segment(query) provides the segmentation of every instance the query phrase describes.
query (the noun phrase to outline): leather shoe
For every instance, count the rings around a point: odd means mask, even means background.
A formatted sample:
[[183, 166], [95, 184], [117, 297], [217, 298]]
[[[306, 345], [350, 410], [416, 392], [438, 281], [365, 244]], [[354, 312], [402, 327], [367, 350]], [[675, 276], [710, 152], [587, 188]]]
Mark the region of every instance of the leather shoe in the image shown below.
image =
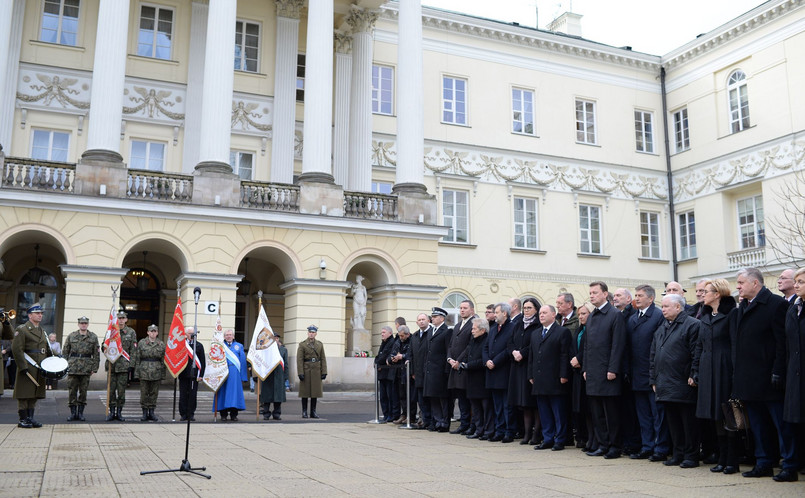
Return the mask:
[[698, 461], [690, 460], [683, 460], [679, 466], [686, 469], [689, 468], [695, 468], [699, 466], [699, 462]]
[[682, 459], [672, 458], [663, 462], [663, 465], [668, 466], [679, 466], [683, 461]]
[[794, 482], [798, 481], [798, 473], [794, 470], [785, 469], [773, 477], [773, 480], [777, 482]]
[[490, 438], [489, 437], [485, 435], [481, 435], [478, 439], [480, 441], [486, 441]]
[[448, 433], [449, 431], [449, 426], [441, 426], [436, 429], [437, 432], [444, 433]]
[[737, 466], [728, 466], [730, 465], [724, 467], [723, 473], [728, 475], [737, 473], [739, 471], [739, 467]]
[[610, 449], [604, 456], [605, 459], [615, 459], [620, 458], [621, 454], [621, 451], [616, 449]]
[[717, 473], [724, 472], [726, 467], [723, 465], [719, 464], [715, 466], [710, 468], [710, 471], [714, 473]]
[[470, 434], [466, 436], [469, 439], [478, 439], [482, 436], [478, 434], [473, 433], [475, 434]]
[[450, 434], [460, 434], [466, 430], [466, 428], [465, 428], [460, 427], [449, 431]]
[[496, 434], [491, 436], [488, 439], [488, 441], [493, 442], [498, 442], [502, 440], [504, 438], [501, 436]]
[[649, 458], [650, 463], [651, 462], [662, 462], [666, 461], [667, 455], [660, 453], [653, 453]]
[[505, 436], [501, 439], [501, 443], [510, 443], [514, 441], [514, 438], [511, 436]]
[[718, 455], [715, 453], [710, 453], [712, 454], [703, 457], [702, 459], [702, 463], [709, 464], [717, 463], [718, 461]]
[[756, 466], [749, 471], [743, 472], [742, 476], [747, 478], [768, 477], [773, 476], [773, 471], [771, 467], [764, 468], [760, 468]]
[[548, 442], [544, 441], [540, 444], [535, 446], [534, 449], [537, 450], [541, 450], [550, 449], [554, 446], [554, 442]]
[[558, 443], [560, 444], [555, 444], [552, 449], [552, 451], [561, 451], [565, 449], [565, 448], [564, 444]]
[[586, 455], [589, 456], [595, 457], [604, 456], [605, 452], [600, 448], [594, 451], [590, 451], [586, 452]]
[[652, 456], [652, 452], [648, 450], [644, 450], [646, 451], [641, 451], [636, 453], [632, 453], [629, 457], [631, 459], [640, 459], [640, 460], [649, 458]]

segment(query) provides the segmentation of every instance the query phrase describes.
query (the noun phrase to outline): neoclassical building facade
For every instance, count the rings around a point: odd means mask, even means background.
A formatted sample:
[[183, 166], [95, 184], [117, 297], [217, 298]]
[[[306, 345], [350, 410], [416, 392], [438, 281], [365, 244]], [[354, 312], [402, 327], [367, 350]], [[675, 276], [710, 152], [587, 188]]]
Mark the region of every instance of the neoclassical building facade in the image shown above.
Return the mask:
[[[422, 7], [420, 1], [260, 0], [15, 0], [2, 3], [0, 15], [0, 261], [0, 305], [21, 310], [37, 300], [47, 307], [46, 326], [61, 338], [74, 329], [77, 316], [89, 315], [95, 333], [104, 333], [114, 286], [139, 335], [152, 322], [167, 330], [178, 296], [184, 304], [185, 320], [209, 331], [220, 311], [224, 325], [248, 346], [260, 296], [274, 330], [282, 334], [292, 358], [308, 324], [316, 323], [330, 362], [329, 388], [347, 388], [367, 382], [366, 365], [350, 357], [379, 344], [379, 328], [401, 315], [410, 321], [436, 304], [452, 310], [467, 297], [479, 306], [527, 294], [549, 303], [563, 290], [584, 301], [589, 281], [602, 279], [619, 288], [678, 279], [687, 285], [702, 277], [731, 276], [740, 266], [757, 265], [772, 275], [802, 259], [802, 253], [781, 254], [771, 229], [797, 201], [784, 195], [785, 187], [802, 183], [805, 151], [802, 92], [805, 81], [805, 0], [772, 0], [662, 57], [604, 45], [578, 36], [579, 16], [569, 13], [553, 25], [565, 32], [541, 30]], [[374, 333], [370, 341], [352, 333], [351, 285], [360, 274], [369, 294], [365, 327]], [[203, 290], [197, 309], [192, 299], [195, 286]]]

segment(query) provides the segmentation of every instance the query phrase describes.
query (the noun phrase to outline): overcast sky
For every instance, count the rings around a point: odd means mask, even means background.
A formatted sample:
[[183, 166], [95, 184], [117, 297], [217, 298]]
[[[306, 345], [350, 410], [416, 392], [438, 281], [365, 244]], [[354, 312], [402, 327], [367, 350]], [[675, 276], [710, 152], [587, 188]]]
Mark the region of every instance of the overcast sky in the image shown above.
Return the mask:
[[539, 14], [539, 27], [544, 28], [554, 18], [572, 7], [572, 11], [581, 15], [582, 36], [587, 39], [618, 47], [627, 45], [638, 51], [656, 55], [663, 55], [685, 44], [701, 33], [705, 33], [745, 13], [764, 2], [760, 0], [539, 0], [422, 0], [423, 6], [430, 6], [506, 22], [518, 22], [524, 26], [534, 27]]

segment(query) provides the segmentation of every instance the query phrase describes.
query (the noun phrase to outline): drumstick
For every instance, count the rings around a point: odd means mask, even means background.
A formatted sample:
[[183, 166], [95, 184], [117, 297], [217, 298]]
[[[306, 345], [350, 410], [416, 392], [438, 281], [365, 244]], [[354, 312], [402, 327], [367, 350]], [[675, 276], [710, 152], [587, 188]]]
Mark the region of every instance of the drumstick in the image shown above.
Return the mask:
[[40, 386], [40, 385], [30, 373], [26, 369], [26, 374], [33, 383], [38, 387]]

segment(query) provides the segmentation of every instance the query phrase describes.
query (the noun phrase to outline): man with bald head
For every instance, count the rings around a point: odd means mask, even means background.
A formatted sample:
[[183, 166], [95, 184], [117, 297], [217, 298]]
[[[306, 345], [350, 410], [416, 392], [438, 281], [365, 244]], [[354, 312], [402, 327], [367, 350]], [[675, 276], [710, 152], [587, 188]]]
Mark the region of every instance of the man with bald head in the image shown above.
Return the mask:
[[[674, 294], [682, 296], [684, 298], [686, 291], [679, 282], [671, 281], [666, 284], [664, 295]], [[693, 307], [686, 303], [684, 309], [684, 310], [688, 314]]]
[[781, 273], [777, 280], [777, 289], [782, 293], [784, 298], [790, 305], [794, 303], [797, 297], [794, 288], [794, 269], [784, 269]]

